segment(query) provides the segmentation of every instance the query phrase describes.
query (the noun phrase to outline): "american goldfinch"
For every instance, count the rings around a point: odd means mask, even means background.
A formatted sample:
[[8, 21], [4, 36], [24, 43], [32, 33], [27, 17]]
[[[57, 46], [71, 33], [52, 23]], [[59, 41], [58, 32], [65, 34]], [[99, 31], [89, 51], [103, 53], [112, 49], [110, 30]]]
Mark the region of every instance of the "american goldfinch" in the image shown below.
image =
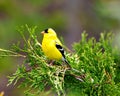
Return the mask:
[[49, 28], [41, 32], [43, 35], [42, 45], [42, 49], [44, 53], [49, 59], [54, 60], [62, 60], [67, 64], [70, 69], [71, 67], [68, 63], [66, 59], [64, 54], [64, 50], [62, 46], [62, 44], [58, 38], [56, 32], [51, 28]]

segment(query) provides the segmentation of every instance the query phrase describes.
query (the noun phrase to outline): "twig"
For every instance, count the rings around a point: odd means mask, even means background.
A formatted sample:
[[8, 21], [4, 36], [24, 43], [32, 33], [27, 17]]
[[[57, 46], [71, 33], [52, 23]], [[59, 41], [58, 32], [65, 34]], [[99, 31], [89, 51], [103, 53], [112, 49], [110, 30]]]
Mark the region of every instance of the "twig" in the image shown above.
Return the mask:
[[21, 57], [26, 58], [26, 56], [24, 55], [17, 54], [15, 55], [0, 55], [0, 57]]
[[1, 55], [0, 56], [6, 57], [7, 56], [17, 57], [21, 57], [25, 58], [26, 56], [12, 51], [11, 50], [7, 50], [3, 49], [0, 48], [0, 51], [3, 52], [12, 53], [9, 55], [3, 55], [5, 54]]

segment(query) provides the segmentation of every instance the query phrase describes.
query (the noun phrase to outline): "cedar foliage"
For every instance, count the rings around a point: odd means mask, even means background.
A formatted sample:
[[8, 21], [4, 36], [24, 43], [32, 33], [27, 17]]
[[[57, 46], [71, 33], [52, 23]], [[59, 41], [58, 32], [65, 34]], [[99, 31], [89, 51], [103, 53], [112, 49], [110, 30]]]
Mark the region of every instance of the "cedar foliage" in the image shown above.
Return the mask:
[[[119, 61], [120, 63], [119, 56], [119, 51], [116, 49], [112, 47], [112, 43], [113, 37], [111, 33], [102, 33], [101, 32], [99, 41], [97, 41], [94, 37], [87, 39], [87, 35], [84, 31], [81, 35], [81, 39], [82, 38], [78, 43], [73, 44], [73, 48], [74, 52], [70, 53], [68, 52], [65, 54], [67, 59], [72, 67], [73, 68], [79, 71], [68, 70], [64, 64], [60, 61], [56, 61], [53, 65], [49, 65], [49, 61], [43, 53], [41, 49], [41, 45], [38, 41], [37, 37], [35, 33], [36, 31], [36, 27], [31, 27], [31, 28], [26, 25], [27, 26], [23, 26], [17, 31], [19, 31], [24, 41], [24, 48], [20, 48], [20, 43], [13, 45], [12, 50], [10, 50], [0, 49], [0, 53], [1, 53], [0, 57], [11, 56], [19, 57], [23, 57], [25, 59], [24, 60], [20, 67], [19, 65], [16, 71], [12, 76], [8, 76], [9, 80], [9, 84], [7, 85], [14, 84], [14, 85], [19, 81], [20, 81], [19, 86], [25, 88], [25, 96], [43, 96], [41, 95], [44, 91], [45, 96], [49, 96], [51, 94], [56, 94], [59, 96], [118, 96], [120, 93], [120, 86]], [[25, 37], [24, 32], [28, 32], [29, 33], [29, 37]]]

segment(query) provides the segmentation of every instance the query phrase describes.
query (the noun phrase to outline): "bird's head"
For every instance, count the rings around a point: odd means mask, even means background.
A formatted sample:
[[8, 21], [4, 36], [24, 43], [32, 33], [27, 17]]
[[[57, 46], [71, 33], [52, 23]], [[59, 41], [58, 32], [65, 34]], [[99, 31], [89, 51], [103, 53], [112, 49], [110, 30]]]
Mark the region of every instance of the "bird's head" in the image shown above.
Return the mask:
[[44, 36], [50, 38], [48, 37], [52, 37], [56, 36], [56, 32], [51, 28], [47, 28], [49, 29], [46, 29], [40, 33], [44, 35]]

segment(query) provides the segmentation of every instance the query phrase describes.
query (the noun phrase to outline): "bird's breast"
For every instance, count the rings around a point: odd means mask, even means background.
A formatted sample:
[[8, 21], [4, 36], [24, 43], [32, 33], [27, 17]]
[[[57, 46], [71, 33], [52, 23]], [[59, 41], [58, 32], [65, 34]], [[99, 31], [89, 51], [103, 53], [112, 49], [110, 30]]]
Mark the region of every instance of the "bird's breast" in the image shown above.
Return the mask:
[[55, 42], [51, 40], [45, 41], [47, 40], [43, 40], [42, 43], [42, 49], [44, 53], [49, 59], [56, 60], [61, 60], [62, 59], [62, 55], [58, 49], [56, 48], [55, 43]]

